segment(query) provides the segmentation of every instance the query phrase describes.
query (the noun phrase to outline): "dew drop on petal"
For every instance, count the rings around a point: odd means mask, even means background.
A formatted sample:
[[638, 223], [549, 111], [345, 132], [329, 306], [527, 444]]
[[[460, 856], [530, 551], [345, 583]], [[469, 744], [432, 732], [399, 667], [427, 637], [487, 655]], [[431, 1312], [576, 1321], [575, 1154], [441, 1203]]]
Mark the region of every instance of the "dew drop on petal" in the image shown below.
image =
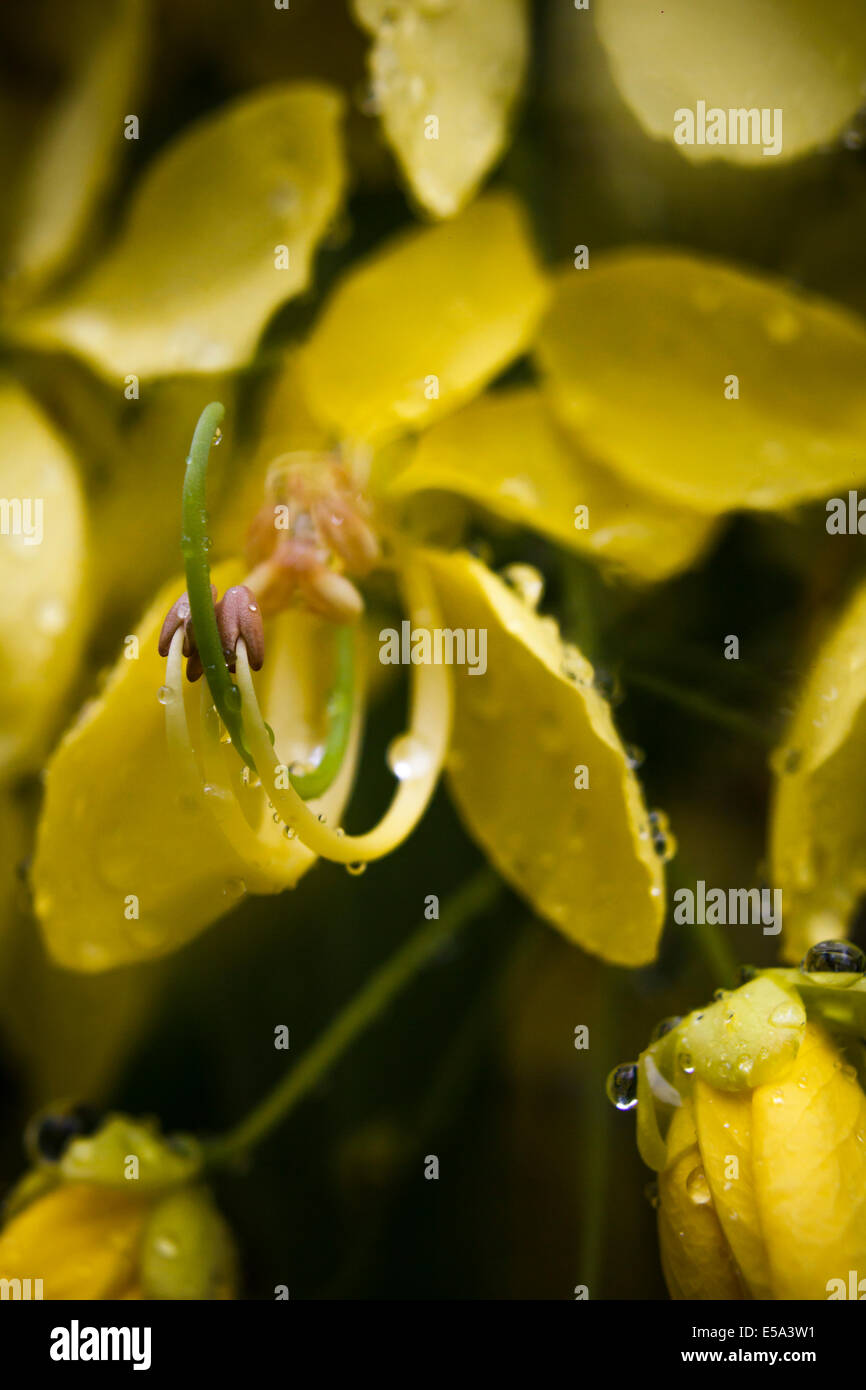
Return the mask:
[[387, 765], [395, 777], [401, 781], [413, 779], [423, 776], [429, 769], [431, 761], [430, 751], [426, 744], [416, 736], [411, 734], [397, 736], [390, 744], [386, 753]]

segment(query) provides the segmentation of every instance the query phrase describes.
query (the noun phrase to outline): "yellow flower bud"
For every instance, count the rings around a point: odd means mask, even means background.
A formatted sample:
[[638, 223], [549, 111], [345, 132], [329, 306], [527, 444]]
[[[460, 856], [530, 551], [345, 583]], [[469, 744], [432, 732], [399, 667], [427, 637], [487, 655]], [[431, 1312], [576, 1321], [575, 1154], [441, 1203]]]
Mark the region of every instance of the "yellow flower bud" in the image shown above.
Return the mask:
[[[193, 1139], [164, 1139], [153, 1126], [118, 1115], [109, 1117], [94, 1133], [77, 1133], [66, 1118], [48, 1117], [36, 1129], [36, 1162], [7, 1199], [5, 1224], [0, 1231], [0, 1289], [5, 1297], [51, 1299], [224, 1299], [233, 1297], [235, 1281], [235, 1251], [227, 1227], [200, 1183], [201, 1153]], [[71, 1133], [62, 1153], [56, 1153], [57, 1133], [66, 1123]], [[50, 1143], [39, 1152], [39, 1128], [47, 1134]]]
[[671, 1296], [676, 1299], [823, 1299], [847, 1296], [846, 1290], [866, 1275], [866, 1105], [863, 1037], [866, 1033], [866, 985], [862, 953], [844, 943], [826, 943], [813, 951], [799, 970], [767, 970], [733, 992], [719, 991], [714, 1003], [675, 1022], [642, 1053], [635, 1068], [618, 1067], [611, 1082], [619, 1108], [630, 1108], [637, 1097], [638, 1142], [644, 1160], [658, 1171], [658, 1225], [662, 1267]]

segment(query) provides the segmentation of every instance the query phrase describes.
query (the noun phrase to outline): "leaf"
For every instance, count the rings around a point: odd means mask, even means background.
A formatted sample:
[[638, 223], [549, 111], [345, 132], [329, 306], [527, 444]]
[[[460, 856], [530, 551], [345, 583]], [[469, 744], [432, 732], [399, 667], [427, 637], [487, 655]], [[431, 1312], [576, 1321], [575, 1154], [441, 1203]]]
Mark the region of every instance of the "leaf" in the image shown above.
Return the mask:
[[436, 217], [451, 217], [468, 201], [505, 145], [509, 116], [524, 75], [529, 43], [526, 0], [353, 0], [356, 17], [374, 38], [368, 58], [373, 102], [380, 114], [385, 134], [419, 203]]
[[866, 803], [862, 794], [866, 768], [866, 586], [860, 585], [827, 636], [809, 670], [783, 745], [772, 757], [775, 778], [770, 827], [770, 844], [774, 887], [781, 889], [784, 908], [782, 945], [785, 959], [797, 963], [813, 943], [849, 935], [851, 917], [866, 886]]
[[381, 443], [459, 407], [528, 346], [547, 297], [547, 286], [537, 262], [520, 207], [508, 194], [483, 198], [450, 223], [399, 235], [344, 278], [327, 304], [300, 360], [309, 407], [336, 435]]
[[[581, 551], [642, 581], [657, 581], [690, 566], [710, 541], [713, 523], [686, 508], [664, 503], [605, 469], [561, 431], [536, 388], [522, 388], [488, 394], [432, 427], [421, 436], [407, 467], [397, 475], [388, 491], [399, 500], [423, 492], [453, 492], [511, 522], [538, 531], [567, 548]], [[585, 508], [588, 526], [576, 524], [584, 519], [578, 508]]]
[[619, 90], [645, 130], [654, 138], [673, 141], [677, 111], [705, 102], [707, 108], [756, 108], [782, 112], [782, 146], [775, 156], [765, 157], [763, 142], [675, 145], [686, 158], [696, 162], [715, 158], [753, 166], [790, 160], [835, 138], [862, 103], [863, 55], [866, 42], [866, 12], [858, 0], [829, 0], [818, 6], [811, 0], [729, 0], [723, 7], [714, 0], [667, 0], [663, 8], [646, 4], [644, 0], [596, 0], [596, 24]]
[[[122, 379], [130, 372], [142, 377], [233, 369], [249, 361], [265, 323], [277, 307], [309, 284], [313, 252], [339, 205], [345, 180], [339, 133], [341, 99], [324, 85], [298, 84], [273, 87], [244, 96], [207, 116], [175, 140], [154, 162], [139, 187], [118, 242], [87, 280], [63, 298], [31, 315], [18, 327], [25, 340], [39, 346], [60, 347], [84, 356], [100, 373]], [[282, 247], [287, 253], [287, 269], [278, 266]]]
[[[824, 496], [866, 478], [866, 407], [861, 386], [866, 374], [866, 325], [856, 316], [816, 297], [791, 293], [781, 284], [714, 261], [664, 250], [640, 250], [598, 257], [591, 271], [561, 274], [553, 304], [539, 331], [537, 352], [555, 410], [578, 442], [633, 483], [662, 498], [711, 516], [738, 508], [779, 509]], [[725, 398], [731, 376], [738, 377], [739, 398]]]
[[[486, 634], [486, 672], [455, 666], [456, 716], [448, 772], [452, 791], [463, 821], [503, 876], [570, 940], [616, 964], [639, 965], [654, 958], [664, 913], [663, 868], [653, 849], [641, 791], [614, 727], [609, 707], [592, 685], [593, 669], [576, 649], [564, 646], [553, 619], [539, 617], [482, 564], [468, 555], [427, 552], [448, 625]], [[575, 765], [588, 767], [589, 785], [582, 790], [575, 787]]]
[[0, 500], [0, 587], [7, 596], [0, 650], [5, 670], [0, 695], [0, 777], [37, 767], [78, 664], [86, 623], [86, 513], [75, 464], [67, 447], [33, 400], [13, 382], [0, 379]]

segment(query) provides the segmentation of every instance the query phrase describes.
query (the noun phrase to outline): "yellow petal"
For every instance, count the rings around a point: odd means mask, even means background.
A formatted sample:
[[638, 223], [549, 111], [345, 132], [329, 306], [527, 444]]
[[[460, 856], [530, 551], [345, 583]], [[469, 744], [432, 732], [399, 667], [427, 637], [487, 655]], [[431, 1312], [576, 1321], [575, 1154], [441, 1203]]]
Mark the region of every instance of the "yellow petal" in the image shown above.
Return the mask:
[[28, 174], [20, 198], [16, 236], [9, 250], [15, 272], [14, 292], [31, 294], [56, 272], [76, 248], [128, 142], [124, 139], [124, 117], [134, 110], [132, 98], [137, 70], [141, 70], [144, 33], [144, 7], [141, 0], [121, 0], [109, 8], [105, 33], [87, 55], [86, 61], [52, 111], [28, 166]]
[[658, 581], [690, 565], [709, 541], [713, 523], [681, 506], [664, 503], [605, 469], [560, 430], [537, 389], [521, 388], [486, 395], [423, 433], [407, 467], [396, 476], [389, 490], [397, 499], [426, 491], [452, 492], [469, 499], [506, 520], [541, 532], [560, 544], [593, 556], [640, 580]]
[[691, 1101], [687, 1100], [674, 1113], [667, 1138], [669, 1159], [658, 1180], [659, 1195], [658, 1224], [662, 1266], [671, 1295], [675, 1299], [738, 1300], [743, 1297], [742, 1288], [722, 1229], [712, 1203], [697, 1142]]
[[677, 111], [704, 101], [707, 108], [782, 109], [781, 149], [775, 156], [765, 157], [762, 143], [676, 144], [681, 153], [693, 161], [719, 158], [742, 164], [768, 166], [795, 157], [834, 138], [862, 104], [863, 53], [866, 42], [866, 13], [857, 0], [830, 0], [819, 6], [808, 0], [729, 0], [723, 7], [714, 0], [672, 0], [661, 7], [638, 0], [598, 0], [596, 23], [621, 93], [645, 129], [656, 138], [673, 141]]
[[0, 776], [37, 766], [78, 662], [85, 625], [85, 509], [75, 465], [65, 445], [36, 404], [15, 384], [0, 380], [0, 436], [3, 442], [0, 458], [0, 589], [6, 596], [2, 640], [4, 676], [0, 690]]
[[149, 1206], [126, 1191], [111, 1191], [99, 1186], [83, 1184], [64, 1184], [25, 1207], [0, 1233], [0, 1279], [43, 1279], [43, 1296], [46, 1300], [79, 1299], [83, 1300], [131, 1297], [138, 1279], [139, 1253]]
[[528, 38], [525, 0], [389, 0], [354, 0], [355, 14], [373, 38], [368, 60], [374, 101], [388, 139], [419, 202], [436, 217], [450, 217], [466, 203], [505, 144], [508, 120], [526, 65]]
[[[555, 300], [539, 332], [538, 353], [557, 413], [593, 454], [651, 492], [710, 515], [735, 508], [776, 509], [823, 496], [866, 477], [866, 406], [861, 388], [866, 372], [866, 326], [857, 316], [816, 297], [792, 294], [776, 281], [745, 273], [721, 263], [667, 250], [619, 252], [597, 260], [592, 271], [562, 274]], [[735, 388], [738, 377], [739, 399], [725, 397]]]
[[126, 226], [113, 250], [82, 286], [24, 322], [24, 337], [38, 345], [62, 347], [85, 356], [100, 373], [123, 380], [128, 373], [147, 376], [228, 370], [250, 359], [263, 326], [276, 307], [308, 285], [314, 248], [338, 207], [344, 179], [339, 132], [342, 100], [326, 86], [299, 84], [278, 86], [241, 97], [185, 132], [155, 161], [138, 190]]
[[[652, 845], [640, 788], [615, 730], [608, 705], [592, 686], [593, 669], [576, 649], [564, 647], [553, 620], [539, 617], [493, 574], [467, 554], [428, 553], [449, 628], [467, 628], [486, 633], [486, 672], [471, 674], [467, 666], [455, 666], [456, 715], [449, 769], [451, 786], [463, 820], [502, 875], [571, 940], [615, 963], [637, 965], [653, 959], [664, 913], [663, 871]], [[588, 768], [589, 787], [576, 789], [575, 766]]]
[[528, 345], [548, 294], [519, 206], [506, 194], [478, 200], [453, 222], [399, 236], [343, 279], [326, 307], [301, 358], [305, 384], [312, 411], [339, 436], [381, 442], [461, 405]]
[[[63, 740], [49, 766], [33, 872], [36, 908], [48, 948], [55, 960], [73, 970], [96, 971], [169, 953], [227, 911], [246, 891], [271, 894], [295, 883], [314, 858], [298, 841], [287, 841], [270, 818], [263, 789], [249, 791], [250, 813], [258, 815], [257, 834], [221, 829], [224, 806], [236, 811], [234, 798], [190, 793], [166, 740], [165, 710], [156, 697], [165, 679], [165, 661], [157, 654], [157, 638], [165, 613], [185, 586], [179, 578], [164, 588], [138, 627], [138, 658], [121, 656], [102, 693], [85, 710]], [[261, 703], [287, 762], [309, 758], [320, 740], [328, 687], [327, 652], [321, 624], [299, 613], [287, 613], [267, 629], [268, 657], [260, 678]], [[333, 821], [341, 813], [352, 773], [352, 756], [347, 756], [345, 767], [321, 802], [312, 803]], [[232, 563], [213, 572], [219, 591], [242, 578], [242, 570]], [[240, 762], [229, 749], [233, 773], [240, 774]]]
[[712, 1196], [716, 1215], [744, 1280], [753, 1298], [773, 1297], [771, 1276], [755, 1189], [752, 1143], [752, 1092], [720, 1091], [697, 1079], [694, 1090], [694, 1108], [701, 1159]]
[[795, 963], [818, 941], [846, 936], [857, 901], [866, 890], [866, 804], [862, 793], [866, 766], [866, 586], [860, 586], [823, 643], [809, 671], [784, 743], [774, 756], [775, 784], [770, 833], [773, 884], [784, 895], [783, 946], [785, 957]]
[[752, 1109], [754, 1180], [773, 1281], [775, 1299], [827, 1299], [827, 1281], [836, 1277], [847, 1281], [849, 1270], [866, 1271], [866, 1100], [854, 1072], [820, 1025], [809, 1023], [799, 1057], [783, 1080], [755, 1089]]

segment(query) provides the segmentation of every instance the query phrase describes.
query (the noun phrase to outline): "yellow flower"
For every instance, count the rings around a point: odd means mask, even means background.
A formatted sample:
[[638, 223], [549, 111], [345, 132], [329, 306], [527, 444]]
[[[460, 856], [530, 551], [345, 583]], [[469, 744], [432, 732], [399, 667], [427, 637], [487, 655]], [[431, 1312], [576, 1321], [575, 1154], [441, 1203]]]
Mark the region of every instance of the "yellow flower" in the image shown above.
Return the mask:
[[782, 892], [785, 912], [782, 946], [786, 959], [795, 961], [820, 939], [847, 934], [866, 886], [866, 809], [862, 792], [866, 755], [866, 586], [859, 585], [825, 636], [810, 665], [783, 743], [773, 754], [774, 792], [770, 828], [773, 883]]
[[82, 1106], [63, 1114], [43, 1116], [34, 1127], [35, 1166], [10, 1194], [0, 1235], [0, 1278], [13, 1297], [41, 1297], [47, 1299], [216, 1299], [233, 1297], [236, 1259], [228, 1229], [201, 1183], [201, 1154], [193, 1139], [162, 1138], [151, 1125], [116, 1114], [97, 1126]]
[[865, 1052], [861, 1041], [866, 1013], [866, 957], [847, 942], [828, 942], [813, 949], [800, 970], [767, 970], [732, 992], [719, 991], [713, 1004], [660, 1027], [658, 1036], [635, 1065], [617, 1068], [608, 1085], [620, 1109], [637, 1104], [639, 1146], [645, 1162], [658, 1171], [658, 1226], [662, 1265], [671, 1296], [680, 1299], [825, 1299], [847, 1289], [851, 1270], [866, 1278], [866, 1096], [863, 1091]]
[[[121, 660], [102, 695], [65, 739], [50, 766], [34, 871], [37, 909], [52, 955], [73, 969], [96, 970], [172, 950], [248, 892], [277, 892], [295, 883], [317, 855], [358, 868], [400, 845], [422, 815], [446, 761], [453, 793], [468, 827], [506, 878], [551, 922], [590, 950], [627, 965], [652, 958], [663, 916], [662, 865], [637, 780], [588, 661], [510, 585], [467, 552], [429, 545], [403, 512], [430, 479], [426, 469], [416, 488], [403, 474], [416, 430], [472, 399], [531, 339], [548, 296], [517, 205], [502, 195], [481, 200], [451, 222], [399, 238], [344, 279], [300, 354], [281, 376], [262, 427], [262, 445], [230, 508], [237, 548], [239, 520], [253, 521], [251, 572], [232, 559], [213, 571], [218, 593], [244, 581], [266, 616], [264, 667], [253, 684], [243, 643], [229, 651], [243, 698], [243, 733], [228, 744], [204, 688], [181, 680], [185, 633], [179, 627], [163, 671], [155, 650], [161, 624], [184, 582], [165, 587], [138, 630], [136, 661]], [[365, 835], [342, 834], [341, 821], [352, 782], [363, 707], [360, 675], [355, 678], [340, 771], [325, 793], [304, 801], [293, 785], [299, 771], [317, 763], [329, 738], [327, 710], [335, 684], [335, 630], [357, 618], [367, 577], [396, 584], [408, 629], [419, 641], [457, 632], [484, 639], [484, 670], [429, 659], [412, 665], [409, 729], [389, 750], [396, 795], [381, 824]], [[498, 464], [484, 456], [478, 465], [484, 502], [499, 510]], [[569, 488], [571, 455], [553, 444], [549, 468], [565, 470], [556, 500]], [[359, 625], [354, 665], [362, 669], [364, 624]], [[523, 507], [517, 488], [504, 512]], [[237, 755], [243, 741], [256, 774]]]
[[[6, 643], [16, 654], [0, 696], [0, 778], [38, 768], [77, 668], [88, 627], [128, 590], [140, 597], [125, 551], [112, 547], [117, 517], [136, 510], [142, 540], [141, 571], [151, 584], [165, 553], [145, 540], [160, 530], [167, 478], [162, 441], [154, 448], [154, 419], [139, 393], [143, 381], [170, 438], [172, 402], [190, 399], [189, 375], [224, 374], [246, 364], [273, 309], [308, 285], [314, 250], [340, 202], [344, 179], [340, 139], [341, 99], [333, 90], [316, 83], [281, 84], [243, 96], [184, 132], [152, 161], [137, 189], [121, 231], [100, 261], [70, 279], [80, 263], [123, 150], [138, 136], [136, 100], [146, 21], [143, 0], [124, 0], [106, 8], [105, 28], [47, 118], [11, 199], [13, 220], [0, 297], [3, 339], [11, 351], [0, 382], [0, 582], [17, 594], [6, 615]], [[77, 446], [105, 471], [107, 484], [88, 514], [76, 456]], [[21, 346], [26, 349], [26, 384], [9, 376]], [[57, 353], [75, 355], [103, 379], [103, 386]], [[54, 427], [52, 413], [77, 437], [75, 447]]]

